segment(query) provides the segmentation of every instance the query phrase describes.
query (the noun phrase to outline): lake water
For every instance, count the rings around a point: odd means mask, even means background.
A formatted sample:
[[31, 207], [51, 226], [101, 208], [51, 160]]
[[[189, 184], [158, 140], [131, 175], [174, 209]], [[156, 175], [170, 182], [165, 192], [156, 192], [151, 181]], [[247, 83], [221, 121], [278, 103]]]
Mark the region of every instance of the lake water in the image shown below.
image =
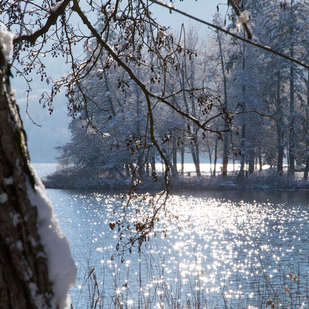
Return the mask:
[[[96, 299], [99, 291], [102, 308], [266, 308], [267, 299], [272, 298], [277, 308], [308, 307], [309, 251], [308, 236], [309, 230], [308, 219], [309, 191], [292, 191], [286, 192], [274, 191], [240, 192], [219, 191], [198, 193], [186, 192], [171, 195], [169, 202], [169, 210], [179, 216], [180, 220], [167, 221], [163, 217], [156, 227], [159, 232], [166, 225], [166, 236], [159, 233], [148, 242], [141, 252], [135, 251], [125, 254], [123, 264], [120, 257], [111, 258], [116, 252], [115, 247], [118, 240], [118, 231], [109, 229], [109, 223], [117, 219], [123, 201], [118, 193], [94, 192], [75, 190], [56, 190], [48, 189], [46, 192], [52, 203], [62, 229], [69, 239], [73, 255], [79, 271], [76, 285], [71, 291], [73, 308], [90, 308], [92, 296]], [[43, 168], [36, 167], [40, 174], [44, 176]], [[92, 278], [95, 272], [97, 281]], [[90, 277], [89, 272], [95, 268]], [[289, 276], [297, 274], [298, 278]]]

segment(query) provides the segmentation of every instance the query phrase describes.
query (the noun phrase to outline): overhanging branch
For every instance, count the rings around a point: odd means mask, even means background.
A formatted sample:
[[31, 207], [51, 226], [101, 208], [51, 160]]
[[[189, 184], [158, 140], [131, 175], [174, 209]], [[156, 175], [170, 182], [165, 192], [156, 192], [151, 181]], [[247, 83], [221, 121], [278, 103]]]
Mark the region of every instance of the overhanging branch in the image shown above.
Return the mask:
[[51, 7], [50, 11], [50, 15], [47, 20], [44, 26], [30, 35], [22, 35], [18, 36], [13, 39], [13, 43], [16, 44], [21, 42], [24, 41], [30, 42], [31, 46], [35, 45], [36, 40], [40, 37], [47, 33], [51, 26], [56, 24], [58, 17], [63, 14], [66, 8], [70, 2], [72, 0], [64, 0], [57, 8], [53, 10]]

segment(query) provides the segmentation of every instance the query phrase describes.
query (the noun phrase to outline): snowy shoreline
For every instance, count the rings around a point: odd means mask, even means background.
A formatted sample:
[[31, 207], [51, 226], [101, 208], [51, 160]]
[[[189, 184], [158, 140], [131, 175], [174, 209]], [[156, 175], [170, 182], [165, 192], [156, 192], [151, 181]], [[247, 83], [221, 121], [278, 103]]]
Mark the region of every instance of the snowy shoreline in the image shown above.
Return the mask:
[[[287, 177], [281, 177], [273, 173], [266, 172], [262, 174], [254, 173], [246, 177], [243, 182], [240, 182], [236, 174], [225, 177], [221, 175], [215, 177], [209, 176], [190, 176], [178, 175], [171, 179], [172, 191], [184, 191], [188, 190], [193, 191], [220, 190], [309, 190], [309, 182], [302, 179], [287, 179]], [[46, 188], [51, 189], [82, 189], [105, 190], [117, 191], [118, 190], [129, 190], [132, 178], [120, 179], [113, 179], [100, 177], [99, 179], [94, 179], [73, 173], [68, 175], [57, 172], [47, 176], [42, 180]], [[164, 189], [164, 182], [162, 176], [155, 183], [151, 177], [144, 177], [142, 183], [139, 183], [138, 190], [157, 191]]]

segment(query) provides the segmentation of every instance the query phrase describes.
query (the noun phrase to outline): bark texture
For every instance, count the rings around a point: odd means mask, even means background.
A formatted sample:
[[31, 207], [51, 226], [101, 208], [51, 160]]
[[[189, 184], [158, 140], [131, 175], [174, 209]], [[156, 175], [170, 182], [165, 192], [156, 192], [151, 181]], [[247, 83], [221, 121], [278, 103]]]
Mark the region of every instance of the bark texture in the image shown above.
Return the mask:
[[46, 256], [37, 231], [37, 209], [31, 205], [27, 193], [27, 184], [34, 186], [34, 180], [29, 167], [29, 160], [26, 143], [26, 137], [15, 101], [10, 89], [7, 71], [6, 62], [0, 49], [0, 305], [0, 309], [13, 308], [21, 309], [30, 308], [50, 308], [51, 300], [53, 295], [51, 282], [49, 282]]

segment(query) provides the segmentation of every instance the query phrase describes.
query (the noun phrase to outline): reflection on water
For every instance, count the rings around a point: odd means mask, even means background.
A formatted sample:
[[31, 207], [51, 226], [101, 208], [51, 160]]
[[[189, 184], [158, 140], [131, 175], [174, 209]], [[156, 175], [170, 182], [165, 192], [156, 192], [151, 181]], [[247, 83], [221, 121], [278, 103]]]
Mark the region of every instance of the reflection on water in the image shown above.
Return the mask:
[[[282, 302], [294, 301], [306, 305], [307, 299], [294, 296], [299, 294], [306, 288], [309, 268], [308, 259], [308, 192], [214, 192], [173, 195], [169, 201], [169, 209], [180, 217], [180, 221], [166, 221], [163, 217], [157, 227], [160, 232], [163, 226], [167, 227], [166, 235], [158, 234], [149, 241], [142, 251], [126, 255], [124, 264], [116, 257], [112, 262], [110, 258], [115, 252], [115, 248], [118, 238], [118, 232], [110, 230], [108, 224], [116, 219], [112, 211], [123, 203], [118, 195], [84, 191], [46, 190], [54, 206], [62, 229], [67, 234], [80, 274], [76, 287], [72, 290], [73, 304], [74, 308], [86, 308], [85, 302], [88, 296], [82, 288], [87, 278], [84, 271], [95, 267], [103, 305], [108, 308], [122, 302], [125, 306], [138, 308], [137, 303], [149, 304], [153, 308], [173, 308], [180, 307], [221, 308], [232, 307], [245, 308], [248, 303], [254, 306], [266, 305], [267, 300], [270, 296]], [[300, 278], [294, 282], [286, 275], [290, 273], [296, 275]]]

